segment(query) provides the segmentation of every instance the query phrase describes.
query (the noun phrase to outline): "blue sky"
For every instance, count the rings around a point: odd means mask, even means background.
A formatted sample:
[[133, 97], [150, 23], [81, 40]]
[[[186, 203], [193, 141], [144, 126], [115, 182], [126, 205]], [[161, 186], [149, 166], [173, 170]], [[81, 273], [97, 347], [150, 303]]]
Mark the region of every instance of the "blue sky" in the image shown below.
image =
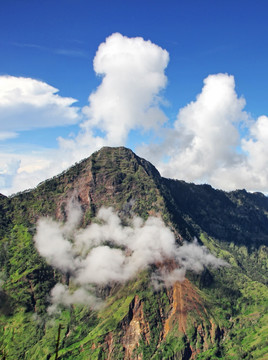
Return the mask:
[[[246, 188], [252, 191], [268, 191], [268, 174], [262, 170], [268, 163], [265, 147], [267, 124], [266, 120], [268, 84], [267, 57], [268, 42], [267, 1], [208, 1], [174, 1], [94, 1], [78, 0], [37, 1], [31, 0], [3, 0], [0, 4], [0, 81], [3, 100], [11, 80], [2, 81], [11, 75], [13, 84], [8, 91], [15, 104], [13, 108], [3, 108], [0, 120], [0, 134], [3, 138], [0, 142], [0, 192], [7, 194], [33, 186], [45, 178], [53, 175], [83, 157], [88, 156], [101, 145], [126, 145], [153, 162], [165, 176], [174, 177], [196, 182], [209, 182], [215, 187], [227, 189]], [[152, 124], [148, 117], [140, 123], [130, 119], [122, 136], [96, 140], [96, 136], [103, 138], [113, 119], [98, 119], [97, 104], [94, 110], [88, 98], [92, 92], [98, 92], [99, 100], [104, 92], [98, 90], [105, 76], [97, 75], [93, 68], [93, 61], [99, 46], [116, 32], [129, 39], [143, 38], [142, 45], [150, 51], [155, 51], [148, 44], [148, 39], [159, 49], [155, 57], [156, 63], [166, 50], [169, 56], [156, 71], [166, 77], [155, 88], [151, 87], [148, 93], [148, 104], [142, 103], [141, 109], [153, 108], [162, 119]], [[42, 107], [39, 114], [34, 102], [39, 93], [37, 88], [41, 83], [59, 90], [57, 94], [44, 85], [43, 90], [48, 99], [45, 106], [53, 102], [53, 109], [60, 107], [54, 114]], [[29, 89], [30, 84], [17, 79], [24, 78], [37, 80], [31, 102], [23, 105], [17, 102], [16, 88]], [[213, 99], [213, 90], [222, 89], [223, 99]], [[226, 134], [226, 142], [217, 146], [217, 134]], [[59, 136], [69, 149], [61, 154]], [[85, 144], [87, 138], [90, 143], [87, 150], [78, 150], [81, 143]], [[219, 112], [209, 109], [213, 101], [218, 104]], [[122, 50], [126, 42], [118, 38], [118, 47]], [[116, 76], [120, 75], [112, 73], [113, 86], [117, 86]], [[209, 79], [205, 88], [203, 81], [211, 75], [217, 76]], [[214, 158], [207, 159], [207, 152], [215, 154]], [[75, 99], [64, 105], [65, 97]], [[135, 106], [141, 106], [136, 96]], [[183, 111], [191, 101], [193, 106]], [[55, 98], [56, 94], [61, 97], [61, 103]], [[221, 78], [215, 74], [229, 74]], [[105, 96], [105, 104], [109, 102], [109, 97]], [[62, 154], [66, 154], [66, 159], [62, 162]], [[79, 135], [82, 129], [87, 136]], [[189, 162], [182, 165], [182, 158]], [[216, 128], [216, 133], [211, 132], [211, 128]], [[56, 154], [58, 163], [53, 163]], [[72, 139], [72, 144], [64, 142]]]

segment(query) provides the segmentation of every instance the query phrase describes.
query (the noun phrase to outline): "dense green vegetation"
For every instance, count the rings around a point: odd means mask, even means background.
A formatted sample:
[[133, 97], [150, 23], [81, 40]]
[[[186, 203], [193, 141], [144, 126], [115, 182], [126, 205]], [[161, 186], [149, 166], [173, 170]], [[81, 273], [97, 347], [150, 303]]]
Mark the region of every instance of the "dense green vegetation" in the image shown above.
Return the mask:
[[[8, 198], [0, 195], [0, 356], [4, 359], [54, 359], [59, 326], [61, 326], [58, 359], [136, 359], [140, 355], [144, 359], [255, 359], [266, 359], [268, 351], [268, 292], [267, 288], [268, 248], [268, 198], [259, 193], [249, 194], [244, 190], [228, 193], [214, 189], [207, 185], [198, 185], [162, 178], [152, 165], [125, 148], [104, 148], [60, 175], [41, 184], [35, 189], [18, 194]], [[36, 230], [36, 222], [40, 216], [50, 216], [62, 221], [66, 220], [66, 204], [73, 196], [80, 202], [83, 211], [82, 228], [92, 222], [101, 206], [113, 206], [120, 214], [122, 221], [133, 214], [137, 214], [145, 219], [150, 215], [160, 215], [174, 232], [179, 243], [183, 239], [192, 240], [194, 236], [214, 254], [226, 260], [231, 266], [218, 269], [207, 268], [200, 274], [187, 272], [188, 288], [183, 294], [184, 327], [179, 309], [174, 312], [174, 299], [172, 289], [161, 288], [157, 290], [151, 284], [149, 269], [127, 283], [95, 288], [105, 302], [99, 311], [80, 305], [62, 306], [61, 311], [51, 316], [47, 311], [50, 291], [58, 281], [68, 285], [65, 275], [49, 266], [36, 250], [33, 240]], [[167, 332], [167, 320], [171, 316]]]

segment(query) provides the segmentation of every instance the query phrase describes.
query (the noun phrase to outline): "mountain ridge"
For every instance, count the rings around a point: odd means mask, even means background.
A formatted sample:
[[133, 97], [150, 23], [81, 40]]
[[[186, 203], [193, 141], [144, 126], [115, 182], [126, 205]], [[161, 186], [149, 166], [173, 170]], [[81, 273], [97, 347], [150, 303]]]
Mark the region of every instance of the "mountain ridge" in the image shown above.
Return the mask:
[[147, 164], [153, 171], [156, 174], [160, 177], [164, 178], [168, 180], [175, 180], [183, 182], [190, 184], [194, 184], [198, 186], [207, 186], [212, 188], [212, 189], [229, 193], [241, 192], [245, 192], [249, 194], [259, 195], [262, 197], [268, 198], [264, 193], [257, 191], [253, 192], [249, 192], [245, 189], [238, 189], [229, 191], [225, 191], [221, 189], [214, 188], [209, 184], [203, 183], [205, 184], [196, 184], [191, 182], [187, 182], [182, 179], [179, 180], [177, 179], [162, 177], [156, 167], [152, 163], [145, 159], [137, 155], [129, 148], [122, 146], [117, 147], [103, 146], [102, 148], [94, 152], [88, 157], [82, 159], [69, 167], [65, 170], [58, 174], [50, 178], [44, 180], [37, 184], [36, 187], [23, 190], [10, 195], [5, 195], [0, 192], [0, 198], [11, 198], [20, 194], [30, 192], [37, 188], [47, 181], [51, 181], [56, 178], [58, 178], [66, 174], [74, 167], [81, 165], [86, 162], [94, 156], [101, 153], [106, 151], [109, 149], [117, 149], [122, 151], [131, 153], [138, 159], [140, 159], [143, 164]]
[[[6, 358], [49, 359], [54, 355], [57, 327], [60, 323], [65, 330], [60, 339], [59, 359], [77, 358], [108, 359], [218, 359], [265, 359], [267, 326], [267, 286], [268, 199], [264, 195], [248, 193], [242, 190], [227, 193], [207, 185], [188, 184], [183, 181], [162, 178], [154, 166], [128, 149], [106, 147], [57, 176], [40, 184], [34, 189], [8, 197], [0, 198], [1, 224], [1, 269], [3, 276], [0, 298], [0, 321], [3, 327], [0, 337], [0, 349]], [[50, 301], [48, 296], [57, 282], [75, 292], [75, 285], [67, 275], [49, 265], [38, 253], [33, 240], [36, 233], [36, 223], [40, 217], [49, 217], [62, 224], [68, 220], [68, 203], [74, 200], [81, 204], [82, 214], [79, 226], [83, 229], [95, 222], [99, 209], [113, 207], [122, 221], [122, 226], [127, 226], [127, 219], [135, 214], [145, 220], [151, 216], [161, 218], [174, 234], [178, 246], [197, 237], [199, 245], [205, 245], [209, 251], [229, 262], [230, 267], [215, 269], [206, 266], [200, 274], [188, 270], [185, 281], [177, 282], [169, 288], [153, 289], [149, 275], [162, 264], [156, 264], [124, 284], [113, 283], [96, 288], [98, 295], [106, 301], [106, 307], [98, 311], [76, 304], [62, 308], [60, 315], [56, 316], [53, 327], [48, 326], [50, 320], [47, 311]], [[29, 341], [29, 328], [35, 329], [36, 335]], [[41, 319], [39, 323], [32, 319], [33, 315]], [[24, 330], [26, 342], [18, 327]], [[172, 262], [165, 265], [172, 269]]]

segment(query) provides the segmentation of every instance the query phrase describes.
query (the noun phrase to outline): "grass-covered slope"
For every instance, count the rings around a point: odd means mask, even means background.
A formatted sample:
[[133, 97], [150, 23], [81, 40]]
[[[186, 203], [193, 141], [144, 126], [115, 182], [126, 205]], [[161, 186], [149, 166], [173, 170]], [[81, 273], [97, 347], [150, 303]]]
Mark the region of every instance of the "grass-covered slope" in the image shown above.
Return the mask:
[[[268, 199], [262, 194], [250, 194], [243, 190], [229, 193], [212, 189], [209, 185], [196, 185], [162, 178], [152, 165], [129, 150], [122, 148], [104, 148], [60, 175], [41, 184], [37, 188], [8, 198], [0, 195], [0, 253], [1, 279], [0, 302], [0, 353], [3, 359], [55, 359], [58, 338], [58, 359], [267, 359], [268, 348], [267, 305], [268, 294], [267, 289]], [[179, 244], [183, 238], [191, 241], [195, 235], [213, 254], [226, 260], [231, 266], [218, 269], [205, 269], [200, 275], [188, 271], [186, 280], [171, 287], [157, 290], [152, 286], [150, 273], [153, 268], [140, 273], [137, 277], [121, 285], [116, 283], [97, 289], [98, 295], [105, 299], [105, 306], [98, 310], [91, 310], [89, 306], [75, 305], [63, 307], [60, 313], [51, 317], [47, 312], [50, 290], [59, 281], [72, 287], [65, 275], [49, 266], [36, 250], [33, 241], [36, 230], [36, 222], [40, 216], [50, 216], [60, 221], [66, 221], [66, 205], [71, 198], [78, 199], [83, 211], [81, 228], [93, 222], [100, 206], [113, 206], [123, 219], [132, 214], [137, 214], [145, 219], [150, 215], [160, 216], [173, 231]]]

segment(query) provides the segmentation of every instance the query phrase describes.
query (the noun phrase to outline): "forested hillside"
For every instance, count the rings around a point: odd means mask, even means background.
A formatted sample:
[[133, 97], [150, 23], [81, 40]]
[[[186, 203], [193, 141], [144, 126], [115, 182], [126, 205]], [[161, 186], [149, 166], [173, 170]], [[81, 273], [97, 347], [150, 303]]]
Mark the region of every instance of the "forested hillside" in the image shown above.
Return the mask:
[[189, 184], [183, 181], [162, 178], [153, 165], [137, 156], [130, 149], [105, 147], [58, 176], [44, 182], [34, 189], [8, 197], [0, 195], [0, 353], [3, 359], [222, 359], [268, 359], [267, 271], [268, 265], [268, 198], [260, 193], [249, 193], [244, 190], [228, 192], [213, 189], [210, 185]]

